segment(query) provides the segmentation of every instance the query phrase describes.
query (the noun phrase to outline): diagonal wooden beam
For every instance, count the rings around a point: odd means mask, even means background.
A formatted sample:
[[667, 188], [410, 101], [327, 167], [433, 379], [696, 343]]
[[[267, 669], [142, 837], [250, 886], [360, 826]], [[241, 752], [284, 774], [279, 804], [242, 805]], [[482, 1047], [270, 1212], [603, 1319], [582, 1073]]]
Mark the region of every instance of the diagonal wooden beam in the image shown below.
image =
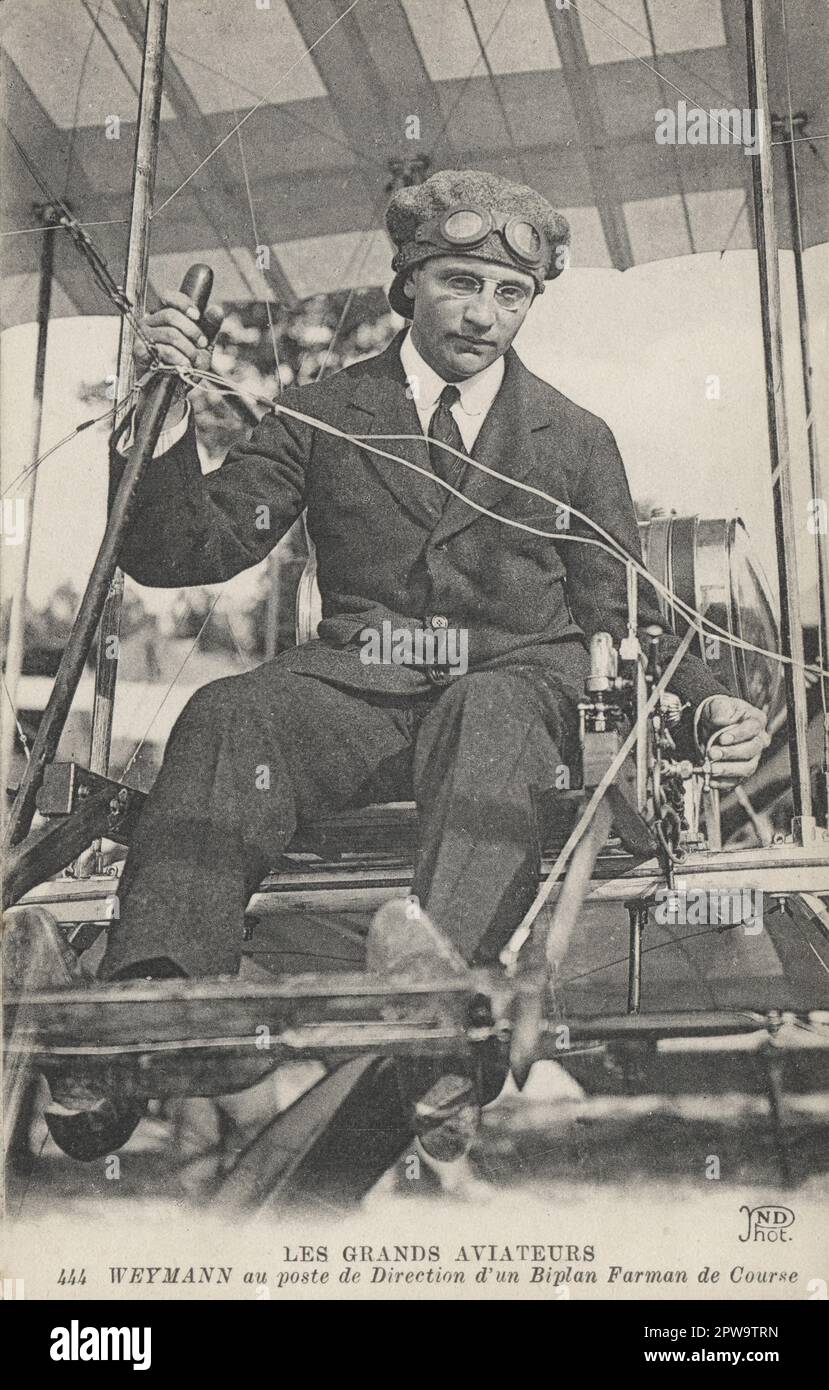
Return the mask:
[[353, 13], [340, 17], [348, 7], [346, 0], [287, 0], [287, 7], [308, 49], [325, 33], [307, 60], [314, 62], [346, 135], [354, 149], [382, 164], [396, 149], [392, 115], [387, 105], [385, 84], [368, 50]]
[[[405, 137], [404, 123], [390, 95], [390, 89], [378, 66], [357, 20], [357, 11], [347, 14], [348, 0], [286, 0], [289, 11], [307, 47], [314, 45], [312, 59], [326, 88], [330, 102], [348, 140], [354, 149], [377, 165], [376, 175], [364, 166], [355, 168], [346, 175], [349, 184], [358, 179], [365, 192], [366, 208], [366, 232], [376, 223], [384, 194], [390, 187], [387, 171], [391, 160], [423, 153], [419, 146], [412, 147]], [[383, 41], [389, 10], [385, 5], [378, 22], [383, 28]]]
[[[201, 132], [204, 127], [204, 117], [191, 89], [168, 50], [165, 55], [164, 76], [164, 93], [176, 115], [176, 122], [162, 122], [161, 138], [173, 155], [184, 176], [197, 166], [209, 152], [210, 143], [192, 132]], [[195, 199], [204, 217], [231, 253], [234, 246], [245, 243], [245, 236], [241, 233], [239, 207], [244, 205], [241, 195], [231, 206], [231, 223], [228, 227], [228, 203], [221, 190], [222, 186], [239, 188], [243, 181], [238, 155], [238, 145], [231, 141], [212, 156], [207, 178], [200, 185], [193, 179], [187, 190]], [[144, 7], [140, 0], [122, 0], [121, 9], [126, 28], [141, 52], [143, 42]], [[269, 274], [281, 303], [291, 307], [297, 306], [298, 298], [271, 246]], [[261, 297], [260, 287], [250, 280], [238, 264], [239, 273], [249, 286], [253, 298]], [[253, 227], [248, 234], [253, 255]]]
[[632, 266], [634, 259], [622, 208], [622, 199], [616, 184], [613, 149], [602, 117], [598, 94], [579, 19], [573, 8], [558, 9], [554, 0], [545, 0], [545, 5], [554, 33], [562, 65], [562, 71], [571, 101], [577, 125], [584, 135], [582, 148], [596, 205], [613, 265], [622, 271]]

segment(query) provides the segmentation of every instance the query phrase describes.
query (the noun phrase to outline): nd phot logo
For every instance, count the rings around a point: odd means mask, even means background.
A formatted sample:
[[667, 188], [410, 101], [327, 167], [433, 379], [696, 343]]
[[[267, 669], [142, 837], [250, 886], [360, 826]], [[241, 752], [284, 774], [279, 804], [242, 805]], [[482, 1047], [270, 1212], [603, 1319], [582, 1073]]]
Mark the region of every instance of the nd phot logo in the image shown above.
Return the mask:
[[788, 1243], [792, 1237], [786, 1233], [795, 1221], [795, 1213], [785, 1206], [774, 1204], [763, 1204], [752, 1208], [747, 1205], [741, 1206], [739, 1210], [746, 1215], [746, 1231], [738, 1237], [741, 1242], [754, 1241]]

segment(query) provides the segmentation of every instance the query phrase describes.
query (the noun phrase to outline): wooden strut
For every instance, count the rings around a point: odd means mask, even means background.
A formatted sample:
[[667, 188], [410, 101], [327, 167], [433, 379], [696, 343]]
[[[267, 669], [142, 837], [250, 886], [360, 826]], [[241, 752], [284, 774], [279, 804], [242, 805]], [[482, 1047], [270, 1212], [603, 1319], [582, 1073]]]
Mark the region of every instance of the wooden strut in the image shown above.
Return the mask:
[[[782, 135], [787, 185], [798, 313], [802, 378], [809, 459], [812, 503], [816, 509], [826, 505], [813, 393], [813, 374], [803, 259], [803, 249], [797, 177], [796, 138], [805, 136], [807, 119], [803, 112], [793, 116], [786, 121], [773, 120], [773, 128]], [[818, 653], [824, 666], [829, 658], [829, 546], [821, 529], [820, 518], [815, 516], [815, 530], [818, 614]], [[822, 773], [825, 808], [825, 824], [829, 829], [829, 717], [825, 701], [829, 686], [825, 675], [821, 680], [824, 697], [823, 712]]]
[[5, 683], [3, 711], [0, 723], [0, 825], [5, 823], [7, 807], [7, 789], [15, 741], [18, 678], [22, 672], [25, 636], [27, 587], [38, 475], [35, 465], [40, 454], [41, 448], [46, 359], [54, 268], [55, 237], [49, 229], [59, 226], [62, 211], [53, 205], [37, 205], [34, 210], [35, 217], [45, 230], [41, 240], [37, 320], [38, 331], [33, 390], [33, 407], [30, 476], [26, 484], [20, 578], [12, 599], [5, 656]]
[[781, 613], [781, 644], [783, 652], [793, 660], [784, 667], [794, 819], [795, 841], [804, 845], [814, 840], [815, 823], [813, 817], [807, 739], [807, 704], [802, 670], [804, 655], [797, 557], [797, 544], [783, 371], [779, 253], [774, 198], [772, 138], [764, 28], [764, 0], [745, 0], [746, 50], [749, 106], [754, 110], [761, 134], [759, 153], [751, 156], [751, 166], [763, 341], [766, 376], [766, 395]]
[[[133, 195], [124, 285], [126, 297], [140, 315], [144, 308], [149, 254], [149, 228], [154, 196], [161, 112], [167, 17], [169, 0], [148, 0], [147, 6], [133, 173]], [[108, 774], [118, 665], [118, 645], [125, 578], [119, 568], [113, 575], [101, 618], [98, 642], [89, 757], [90, 771], [104, 775]], [[118, 354], [116, 399], [122, 399], [133, 384], [133, 351], [135, 343], [135, 329], [127, 317], [122, 317]]]

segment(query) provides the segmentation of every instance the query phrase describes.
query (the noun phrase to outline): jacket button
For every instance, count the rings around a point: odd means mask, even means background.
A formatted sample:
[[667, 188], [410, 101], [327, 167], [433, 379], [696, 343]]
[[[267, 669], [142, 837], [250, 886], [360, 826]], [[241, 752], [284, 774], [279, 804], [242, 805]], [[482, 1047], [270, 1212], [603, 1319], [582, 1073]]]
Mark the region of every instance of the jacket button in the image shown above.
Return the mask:
[[430, 622], [433, 629], [447, 629], [449, 626], [448, 618], [444, 615], [439, 614], [435, 614], [431, 616]]

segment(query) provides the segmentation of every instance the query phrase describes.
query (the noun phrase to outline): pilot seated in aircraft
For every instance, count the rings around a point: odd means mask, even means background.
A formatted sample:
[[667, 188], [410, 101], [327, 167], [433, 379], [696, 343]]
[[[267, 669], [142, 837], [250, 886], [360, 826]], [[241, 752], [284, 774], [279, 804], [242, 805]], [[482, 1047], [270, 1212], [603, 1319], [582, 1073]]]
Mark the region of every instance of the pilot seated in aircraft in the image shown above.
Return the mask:
[[[195, 692], [172, 730], [163, 764], [132, 839], [102, 971], [105, 978], [231, 973], [238, 970], [245, 905], [300, 826], [333, 812], [381, 800], [415, 800], [419, 814], [419, 840], [412, 889], [433, 921], [468, 961], [492, 962], [521, 920], [536, 890], [538, 796], [579, 776], [576, 703], [583, 693], [591, 634], [605, 629], [619, 642], [627, 625], [625, 567], [605, 549], [575, 538], [596, 536], [568, 508], [584, 513], [639, 558], [638, 528], [623, 465], [609, 426], [530, 372], [510, 345], [537, 297], [567, 264], [568, 224], [536, 191], [481, 171], [444, 171], [392, 195], [385, 221], [396, 248], [389, 302], [408, 323], [385, 351], [315, 384], [282, 392], [279, 403], [308, 419], [275, 410], [232, 448], [219, 470], [201, 474], [193, 415], [183, 396], [173, 404], [121, 562], [128, 575], [143, 585], [175, 587], [221, 583], [265, 558], [304, 509], [317, 556], [323, 616], [316, 637], [249, 672], [215, 681]], [[713, 752], [720, 786], [753, 773], [766, 742], [764, 714], [727, 693], [697, 658], [687, 655], [671, 681], [701, 742], [722, 731]], [[182, 294], [172, 293], [143, 326], [165, 363], [204, 369], [210, 361], [203, 324]], [[641, 584], [640, 628], [661, 622], [653, 593]], [[679, 644], [668, 634], [660, 640], [663, 666]], [[124, 457], [113, 451], [116, 480]]]

